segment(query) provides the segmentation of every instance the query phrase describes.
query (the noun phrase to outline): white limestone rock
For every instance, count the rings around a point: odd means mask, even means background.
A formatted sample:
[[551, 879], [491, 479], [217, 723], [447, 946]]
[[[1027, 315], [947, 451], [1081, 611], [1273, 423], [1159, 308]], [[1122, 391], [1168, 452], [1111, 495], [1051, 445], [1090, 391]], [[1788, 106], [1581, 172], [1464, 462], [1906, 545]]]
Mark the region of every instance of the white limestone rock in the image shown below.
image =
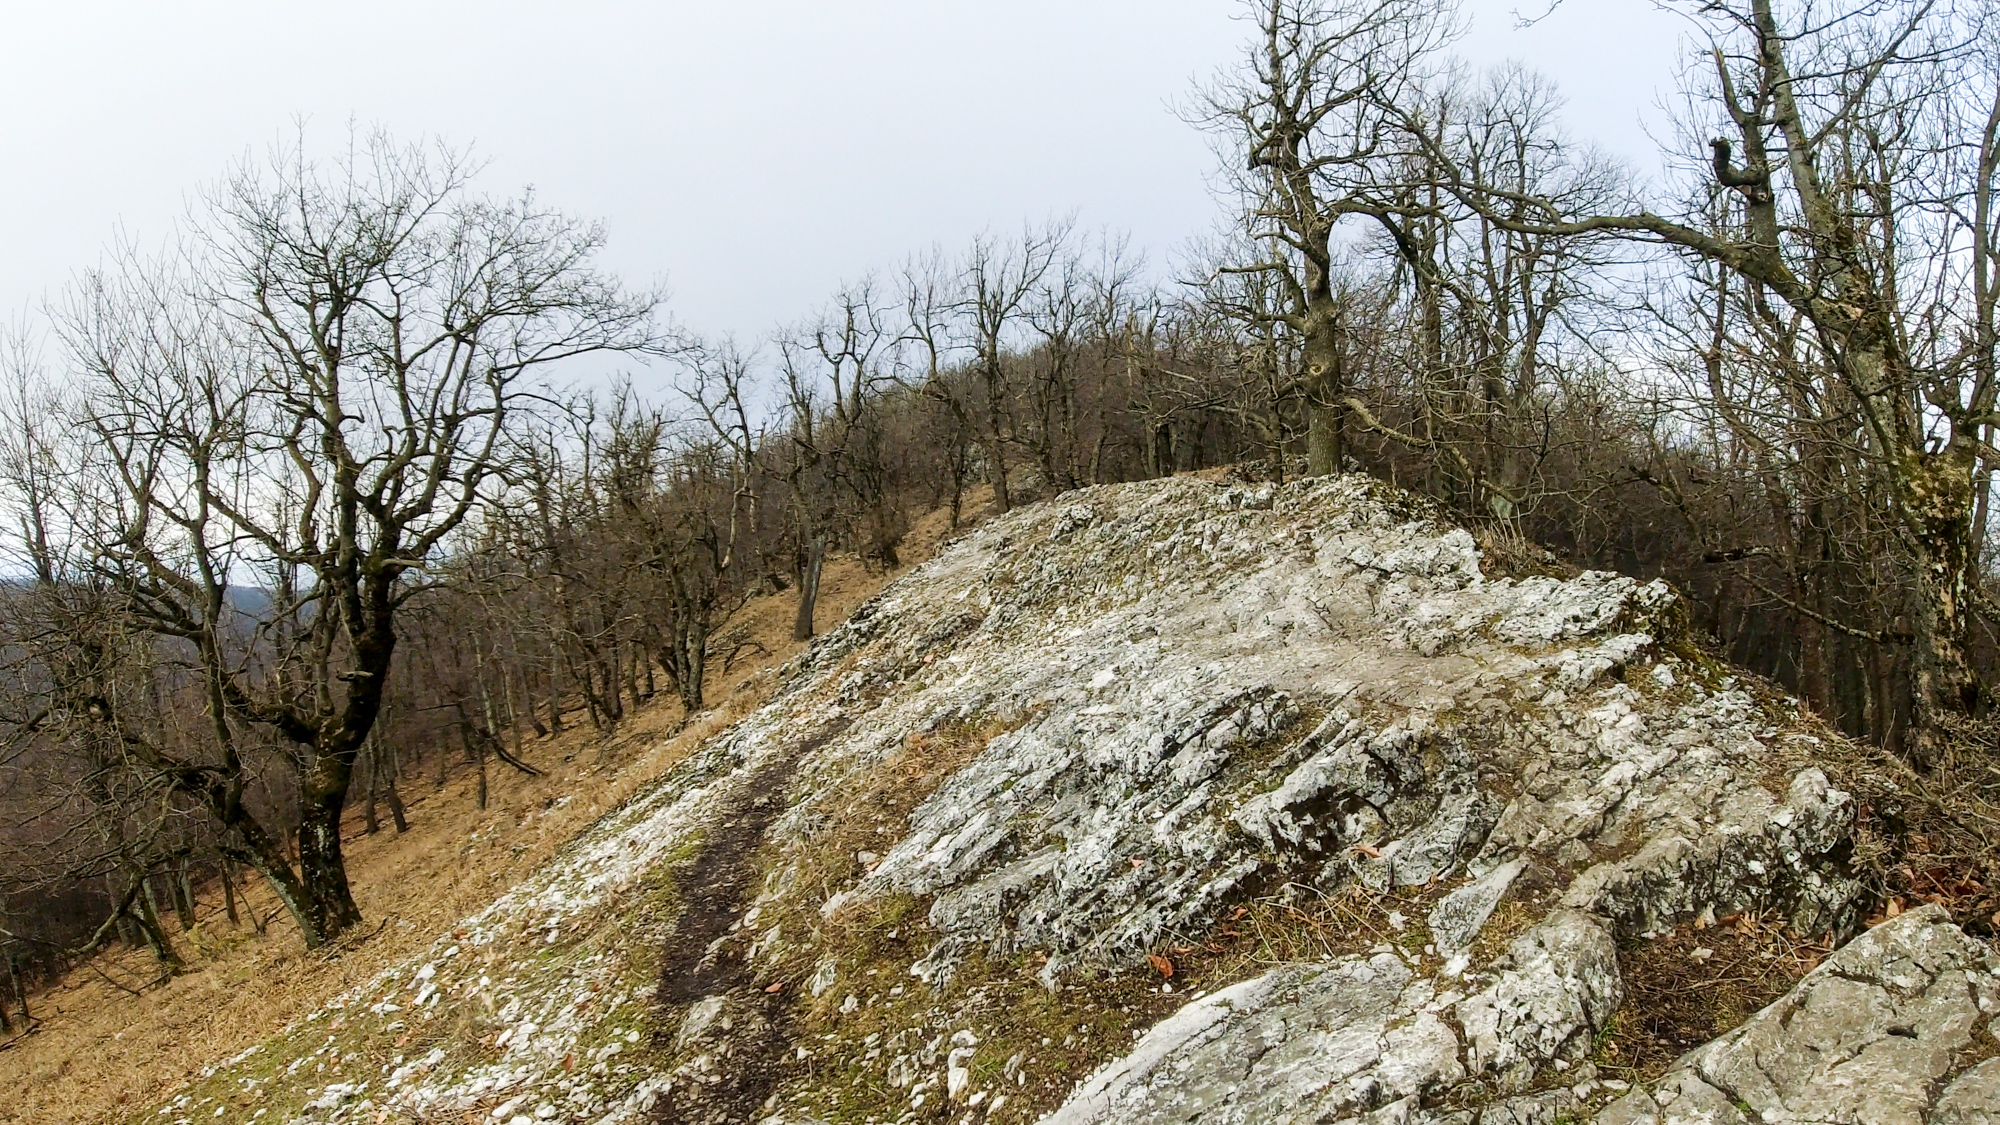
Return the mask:
[[[1042, 1125], [1148, 1125], [1417, 1122], [1448, 1121], [1420, 1108], [1424, 1098], [1484, 1073], [1525, 1086], [1548, 1063], [1578, 1055], [1623, 999], [1614, 947], [1602, 927], [1583, 915], [1561, 912], [1528, 931], [1480, 978], [1486, 985], [1469, 997], [1443, 992], [1395, 953], [1287, 966], [1189, 1004], [1145, 1035], [1130, 1053], [1089, 1077]], [[1536, 1120], [1532, 1100], [1508, 1102], [1519, 1121]]]
[[2000, 1071], [1990, 1062], [1954, 1076], [1958, 1059], [1981, 1033], [1991, 1037], [2000, 1007], [2000, 956], [1956, 927], [1941, 907], [1927, 906], [1879, 925], [1838, 950], [1783, 997], [1731, 1032], [1690, 1053], [1650, 1090], [1635, 1090], [1596, 1118], [1600, 1125], [1680, 1125], [1777, 1121], [1817, 1122], [1826, 1125], [1936, 1125], [1993, 1120], [1996, 1103], [1991, 1099]]

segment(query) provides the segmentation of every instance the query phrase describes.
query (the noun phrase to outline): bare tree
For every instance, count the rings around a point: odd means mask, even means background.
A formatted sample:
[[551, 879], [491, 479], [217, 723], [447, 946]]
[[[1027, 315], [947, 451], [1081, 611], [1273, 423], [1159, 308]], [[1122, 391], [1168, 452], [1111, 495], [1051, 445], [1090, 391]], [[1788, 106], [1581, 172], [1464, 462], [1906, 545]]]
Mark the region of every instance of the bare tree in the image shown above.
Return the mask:
[[829, 546], [839, 539], [855, 544], [862, 554], [892, 568], [900, 563], [895, 549], [901, 530], [891, 503], [879, 413], [885, 391], [897, 383], [892, 357], [898, 331], [872, 277], [844, 287], [814, 321], [777, 337], [783, 412], [771, 469], [786, 482], [796, 539], [795, 568], [799, 598], [793, 638], [802, 641], [812, 636], [821, 573]]
[[[312, 163], [297, 147], [235, 173], [210, 196], [179, 257], [152, 263], [127, 254], [116, 268], [91, 274], [61, 313], [61, 330], [78, 387], [67, 514], [88, 569], [57, 581], [101, 581], [114, 595], [121, 625], [169, 651], [198, 681], [210, 734], [200, 751], [174, 752], [151, 738], [133, 701], [100, 697], [89, 713], [128, 757], [204, 808], [221, 827], [224, 854], [260, 870], [316, 947], [360, 920], [341, 858], [339, 825], [360, 751], [381, 710], [402, 608], [507, 467], [513, 430], [546, 401], [542, 370], [588, 353], [659, 351], [652, 294], [630, 294], [591, 265], [603, 235], [525, 196], [504, 202], [475, 195], [461, 154], [401, 147], [374, 136], [332, 167]], [[246, 732], [271, 731], [288, 747], [297, 780], [297, 868], [280, 838], [244, 802]]]
[[1307, 407], [1307, 471], [1317, 474], [1339, 471], [1347, 456], [1344, 430], [1351, 382], [1343, 365], [1344, 305], [1341, 294], [1343, 247], [1337, 236], [1342, 220], [1407, 213], [1409, 201], [1396, 199], [1407, 146], [1394, 124], [1395, 109], [1417, 100], [1425, 67], [1458, 30], [1453, 0], [1255, 0], [1256, 38], [1242, 62], [1200, 91], [1189, 117], [1218, 135], [1238, 162], [1232, 171], [1242, 203], [1241, 222], [1262, 257], [1223, 269], [1273, 274], [1279, 281], [1281, 299], [1272, 312], [1299, 339], [1302, 364], [1298, 379]]
[[1008, 480], [1008, 449], [1014, 438], [1010, 405], [1015, 388], [1011, 379], [1015, 336], [1029, 312], [1034, 294], [1069, 242], [1070, 224], [1066, 220], [1040, 229], [1025, 226], [1018, 240], [1004, 241], [987, 234], [975, 239], [964, 260], [961, 304], [979, 389], [979, 407], [975, 415], [982, 423], [981, 441], [997, 510], [1007, 512], [1013, 503]]
[[[1722, 271], [1767, 325], [1780, 329], [1793, 317], [1801, 330], [1789, 335], [1823, 392], [1847, 399], [1859, 424], [1854, 449], [1889, 497], [1914, 588], [1916, 730], [1908, 750], [1919, 763], [1939, 760], [1951, 726], [1980, 707], [1983, 691], [1970, 655], [1971, 621], [1978, 599], [1978, 483], [1987, 477], [2000, 384], [1995, 377], [1995, 293], [2000, 290], [2000, 240], [1992, 207], [2000, 154], [2000, 71], [1980, 16], [1943, 3], [1864, 0], [1836, 12], [1780, 0], [1688, 0], [1687, 10], [1712, 36], [1712, 67], [1693, 104], [1728, 132], [1711, 140], [1695, 208], [1679, 219], [1640, 209], [1620, 213], [1580, 212], [1554, 199], [1483, 180], [1435, 143], [1430, 149], [1456, 195], [1508, 229], [1540, 236], [1606, 232], [1662, 245]], [[1727, 204], [1713, 216], [1706, 202], [1719, 198]]]

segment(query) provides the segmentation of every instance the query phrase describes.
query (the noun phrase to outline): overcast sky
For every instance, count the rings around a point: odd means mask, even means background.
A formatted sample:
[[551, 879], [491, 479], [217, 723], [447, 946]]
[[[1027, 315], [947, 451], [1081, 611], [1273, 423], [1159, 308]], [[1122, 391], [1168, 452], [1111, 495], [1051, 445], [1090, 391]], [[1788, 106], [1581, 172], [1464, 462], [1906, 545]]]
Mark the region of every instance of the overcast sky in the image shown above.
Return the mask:
[[[406, 139], [434, 136], [472, 145], [491, 162], [485, 185], [505, 192], [533, 183], [550, 203], [609, 224], [611, 265], [633, 281], [667, 280], [674, 317], [694, 329], [753, 337], [809, 311], [840, 281], [934, 243], [957, 245], [982, 228], [1075, 211], [1084, 226], [1122, 228], [1158, 262], [1215, 221], [1207, 141], [1169, 111], [1195, 80], [1234, 58], [1247, 31], [1232, 0], [864, 0], [469, 2], [119, 2], [8, 0], [0, 29], [0, 135], [7, 153], [0, 208], [10, 227], [0, 268], [0, 307], [13, 319], [93, 261], [120, 230], [144, 245], [161, 240], [196, 188], [306, 119], [309, 146], [342, 144], [350, 119]], [[1525, 31], [1511, 13], [1547, 0], [1469, 0], [1474, 26], [1462, 52], [1479, 63], [1518, 57], [1555, 77], [1569, 97], [1571, 130], [1642, 163], [1652, 147], [1640, 131], [1679, 64], [1681, 25], [1643, 0], [1574, 0]]]

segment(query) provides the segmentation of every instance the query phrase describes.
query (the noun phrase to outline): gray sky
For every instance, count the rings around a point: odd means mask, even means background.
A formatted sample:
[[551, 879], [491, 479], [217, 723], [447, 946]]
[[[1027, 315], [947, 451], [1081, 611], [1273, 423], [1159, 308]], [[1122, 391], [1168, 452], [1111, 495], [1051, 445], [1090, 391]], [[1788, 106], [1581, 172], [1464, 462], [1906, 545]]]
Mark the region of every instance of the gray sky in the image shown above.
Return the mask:
[[[1123, 228], [1156, 262], [1215, 221], [1207, 139], [1172, 116], [1168, 104], [1237, 53], [1246, 31], [1231, 0], [889, 0], [728, 2], [347, 0], [334, 6], [289, 0], [6, 3], [1, 7], [0, 140], [9, 156], [0, 202], [10, 228], [0, 263], [0, 307], [12, 318], [91, 263], [120, 231], [145, 245], [163, 238], [193, 190], [306, 119], [309, 146], [342, 144], [350, 119], [409, 140], [432, 135], [477, 145], [494, 191], [534, 184], [548, 202], [609, 224], [611, 265], [632, 280], [667, 279], [674, 317], [693, 328], [755, 337], [812, 309], [840, 281], [939, 241], [951, 248], [982, 228], [1075, 211], [1082, 226]], [[1536, 27], [1517, 31], [1511, 12], [1546, 0], [1467, 0], [1475, 25], [1462, 53], [1480, 64], [1517, 57], [1556, 77], [1569, 98], [1571, 130], [1639, 162], [1651, 151], [1638, 126], [1671, 82], [1681, 25], [1642, 0], [1572, 0]]]

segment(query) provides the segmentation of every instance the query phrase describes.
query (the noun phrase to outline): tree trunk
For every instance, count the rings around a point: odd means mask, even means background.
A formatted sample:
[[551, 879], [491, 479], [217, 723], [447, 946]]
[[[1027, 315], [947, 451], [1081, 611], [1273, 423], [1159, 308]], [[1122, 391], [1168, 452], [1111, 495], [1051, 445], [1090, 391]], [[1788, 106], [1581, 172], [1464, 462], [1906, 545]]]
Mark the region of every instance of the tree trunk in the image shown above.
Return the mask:
[[483, 741], [474, 737], [469, 719], [461, 702], [458, 707], [461, 744], [468, 762], [475, 764], [477, 769], [477, 807], [483, 811], [488, 807], [489, 797], [485, 747]]
[[404, 806], [399, 794], [400, 766], [400, 754], [392, 741], [389, 745], [389, 760], [390, 768], [385, 789], [385, 799], [390, 809], [393, 822], [399, 835], [407, 832], [409, 827]]
[[178, 920], [183, 933], [192, 930], [196, 922], [196, 906], [191, 884], [189, 859], [181, 858], [173, 875], [170, 886]]
[[307, 946], [323, 945], [362, 919], [353, 897], [344, 867], [340, 827], [348, 785], [348, 763], [324, 752], [301, 782], [301, 822], [298, 832], [299, 882], [309, 920]]
[[824, 538], [816, 536], [806, 544], [802, 553], [799, 577], [799, 602], [794, 627], [794, 640], [799, 641], [809, 640], [815, 634], [816, 603], [826, 549]]
[[1338, 322], [1330, 310], [1309, 311], [1303, 344], [1304, 382], [1307, 404], [1307, 473], [1316, 477], [1341, 472], [1346, 460], [1344, 435], [1345, 409], [1342, 401], [1346, 394], [1341, 360]]
[[[17, 957], [9, 955], [8, 960], [9, 984], [19, 1005], [22, 1027], [26, 1029], [32, 1027], [32, 1016], [28, 1006], [27, 989], [20, 976]], [[0, 1023], [4, 1023], [4, 1002], [0, 1002]]]
[[513, 683], [514, 675], [511, 669], [504, 665], [501, 668], [502, 701], [517, 750], [524, 744], [520, 710], [517, 704]]
[[225, 900], [226, 917], [232, 926], [241, 926], [235, 884], [236, 876], [234, 863], [225, 857], [221, 866], [222, 878]]
[[684, 706], [685, 715], [691, 717], [705, 708], [705, 673], [707, 628], [705, 624], [696, 629], [691, 629], [683, 640], [686, 667], [680, 684], [680, 696]]
[[1983, 692], [1970, 658], [1975, 546], [1973, 539], [1973, 458], [1969, 453], [1949, 448], [1937, 454], [1913, 453], [1907, 456], [1901, 481], [1906, 519], [1915, 526], [1917, 607], [1913, 645], [1915, 721], [1908, 752], [1912, 763], [1925, 770], [1942, 764], [1963, 721], [1977, 713]]
[[136, 914], [134, 918], [147, 944], [159, 962], [171, 971], [179, 971], [185, 963], [173, 946], [161, 923], [150, 885], [144, 893], [135, 896]]
[[375, 751], [371, 748], [367, 761], [369, 777], [364, 805], [364, 832], [369, 835], [379, 834], [380, 829], [378, 810], [379, 789], [380, 787], [379, 764], [375, 759]]
[[624, 686], [622, 642], [614, 638], [608, 647], [608, 658], [600, 656], [599, 665], [603, 686], [603, 695], [607, 712], [612, 722], [621, 721], [624, 716], [623, 690]]
[[691, 718], [705, 708], [705, 669], [708, 626], [705, 621], [677, 623], [675, 633], [662, 648], [658, 658], [662, 668], [667, 672], [683, 705], [684, 719]]
[[[275, 896], [297, 923], [308, 948], [318, 948], [330, 935], [325, 931], [323, 913], [312, 906], [312, 895], [302, 877], [306, 850], [301, 846], [301, 870], [295, 872], [279, 838], [265, 831], [261, 824], [246, 816], [230, 823], [236, 839], [225, 841], [225, 854], [250, 865], [262, 875]], [[253, 908], [250, 915], [260, 934], [265, 930], [264, 918]], [[341, 875], [342, 894], [346, 894], [344, 869]], [[338, 814], [335, 810], [336, 846]]]
[[[533, 691], [533, 674], [528, 668], [522, 667], [520, 671], [521, 685], [521, 702], [527, 722], [538, 738], [548, 738], [550, 733], [537, 714]], [[512, 693], [510, 687], [510, 707]]]
[[559, 735], [563, 732], [562, 713], [562, 696], [559, 675], [559, 665], [552, 667], [547, 677], [549, 692], [549, 728], [552, 735]]
[[994, 491], [995, 512], [1002, 515], [1011, 510], [1012, 500], [1008, 486], [1006, 453], [1004, 446], [1004, 378], [999, 366], [996, 344], [991, 345], [995, 352], [985, 360], [985, 384], [987, 392], [987, 439], [985, 443], [989, 481]]
[[162, 917], [164, 912], [160, 903], [156, 878], [150, 875], [144, 880], [144, 893], [141, 897], [145, 900], [145, 907], [155, 921]]
[[[493, 696], [482, 677], [478, 682], [484, 721], [483, 732], [485, 736], [480, 742], [482, 782], [485, 775], [484, 766], [486, 739], [498, 740], [497, 712]], [[515, 729], [516, 746], [519, 747], [518, 729]]]

